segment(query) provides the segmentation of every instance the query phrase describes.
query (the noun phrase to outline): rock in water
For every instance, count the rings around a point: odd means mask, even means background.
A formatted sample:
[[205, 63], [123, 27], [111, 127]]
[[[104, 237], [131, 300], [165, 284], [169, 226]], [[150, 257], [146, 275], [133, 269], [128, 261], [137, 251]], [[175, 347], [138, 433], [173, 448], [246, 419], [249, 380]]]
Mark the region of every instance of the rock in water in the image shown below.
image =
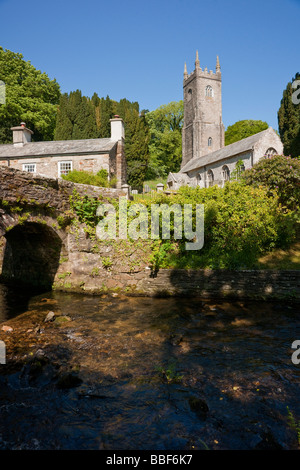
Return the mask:
[[54, 321], [55, 317], [55, 313], [53, 311], [49, 311], [44, 321], [45, 322], [47, 322]]
[[9, 332], [13, 331], [13, 328], [9, 326], [5, 325], [3, 325], [1, 329], [6, 332]]

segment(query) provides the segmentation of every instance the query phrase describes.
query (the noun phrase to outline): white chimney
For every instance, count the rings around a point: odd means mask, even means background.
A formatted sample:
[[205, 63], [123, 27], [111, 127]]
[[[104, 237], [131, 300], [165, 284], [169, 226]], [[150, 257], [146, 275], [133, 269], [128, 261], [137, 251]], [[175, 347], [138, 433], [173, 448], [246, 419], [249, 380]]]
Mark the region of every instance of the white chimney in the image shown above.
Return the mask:
[[117, 115], [115, 115], [113, 119], [110, 119], [111, 125], [111, 140], [115, 141], [119, 141], [120, 140], [125, 139], [125, 132], [124, 123], [122, 119]]
[[13, 144], [16, 146], [22, 146], [27, 143], [31, 142], [31, 136], [34, 132], [27, 128], [26, 127], [26, 123], [22, 122], [21, 122], [20, 126], [10, 128], [13, 132]]

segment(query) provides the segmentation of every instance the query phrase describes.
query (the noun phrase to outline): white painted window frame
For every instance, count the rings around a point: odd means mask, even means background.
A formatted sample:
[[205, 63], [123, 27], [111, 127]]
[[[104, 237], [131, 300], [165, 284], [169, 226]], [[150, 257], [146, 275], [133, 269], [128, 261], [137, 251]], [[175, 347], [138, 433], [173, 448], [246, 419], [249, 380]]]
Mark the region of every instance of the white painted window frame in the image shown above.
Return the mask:
[[59, 161], [58, 164], [58, 175], [60, 178], [62, 174], [66, 174], [64, 173], [62, 173], [61, 165], [64, 164], [70, 164], [70, 170], [68, 171], [72, 171], [73, 169], [73, 162], [69, 160], [65, 160], [67, 161]]
[[[22, 166], [22, 170], [30, 173], [36, 173], [36, 163], [23, 163]], [[29, 169], [25, 167], [33, 167], [34, 169], [33, 171], [29, 171]]]

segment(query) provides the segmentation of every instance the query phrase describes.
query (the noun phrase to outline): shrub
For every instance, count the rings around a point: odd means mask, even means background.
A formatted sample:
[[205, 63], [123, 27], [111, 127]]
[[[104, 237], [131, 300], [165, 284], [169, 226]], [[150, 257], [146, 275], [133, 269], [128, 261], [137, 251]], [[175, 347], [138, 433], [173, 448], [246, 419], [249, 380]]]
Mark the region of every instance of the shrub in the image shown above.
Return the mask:
[[268, 190], [268, 195], [272, 194], [275, 191], [278, 195], [280, 203], [285, 206], [293, 210], [297, 210], [300, 203], [300, 159], [296, 158], [286, 157], [282, 155], [276, 155], [259, 161], [250, 169], [245, 171], [241, 176], [241, 181], [248, 185], [253, 185], [257, 187], [260, 185], [264, 185]]
[[114, 177], [108, 182], [108, 173], [106, 169], [102, 169], [95, 174], [91, 172], [80, 170], [73, 170], [66, 175], [62, 175], [63, 179], [77, 183], [86, 184], [103, 187], [114, 187], [116, 184], [116, 178]]
[[[270, 251], [276, 247], [286, 247], [292, 242], [295, 236], [294, 220], [292, 211], [288, 210], [283, 211], [278, 199], [278, 195], [269, 195], [267, 188], [246, 186], [237, 182], [226, 183], [224, 189], [216, 186], [206, 189], [183, 187], [179, 190], [177, 195], [169, 196], [168, 204], [204, 204], [205, 217], [204, 246], [200, 251], [185, 251], [184, 240], [177, 242], [177, 253], [170, 249], [168, 240], [162, 242], [168, 250], [168, 254], [161, 246], [156, 257], [157, 264], [163, 259], [161, 266], [194, 268], [199, 267], [224, 268], [253, 267], [260, 254]], [[166, 202], [162, 196], [162, 202]], [[175, 240], [172, 244], [175, 248]]]

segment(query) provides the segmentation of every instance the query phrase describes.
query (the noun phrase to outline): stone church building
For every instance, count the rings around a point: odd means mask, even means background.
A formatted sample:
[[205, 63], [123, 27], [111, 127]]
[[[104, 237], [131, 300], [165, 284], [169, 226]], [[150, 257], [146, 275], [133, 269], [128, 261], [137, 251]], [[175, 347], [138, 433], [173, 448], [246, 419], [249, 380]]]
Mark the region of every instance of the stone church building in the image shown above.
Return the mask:
[[222, 187], [226, 181], [230, 180], [230, 176], [235, 169], [237, 162], [242, 161], [242, 169], [249, 169], [262, 158], [276, 154], [283, 154], [283, 145], [278, 135], [271, 127], [261, 132], [229, 145], [225, 146], [224, 127], [222, 120], [222, 112], [221, 71], [218, 56], [215, 73], [201, 68], [197, 51], [194, 71], [189, 75], [185, 64], [183, 85], [184, 103], [184, 123], [182, 131], [182, 162], [180, 172], [176, 173], [169, 173], [167, 183], [169, 189], [177, 189], [183, 185], [207, 187], [217, 184]]
[[73, 140], [32, 142], [31, 137], [33, 133], [30, 129], [27, 129], [25, 123], [11, 129], [13, 133], [13, 144], [8, 144], [0, 145], [0, 164], [21, 170], [44, 176], [56, 178], [73, 170], [83, 170], [95, 173], [102, 169], [107, 170], [109, 178], [117, 177], [117, 187], [120, 188], [122, 184], [126, 183], [126, 162], [124, 148], [125, 131], [124, 130], [124, 121], [116, 115], [111, 121], [111, 138]]

